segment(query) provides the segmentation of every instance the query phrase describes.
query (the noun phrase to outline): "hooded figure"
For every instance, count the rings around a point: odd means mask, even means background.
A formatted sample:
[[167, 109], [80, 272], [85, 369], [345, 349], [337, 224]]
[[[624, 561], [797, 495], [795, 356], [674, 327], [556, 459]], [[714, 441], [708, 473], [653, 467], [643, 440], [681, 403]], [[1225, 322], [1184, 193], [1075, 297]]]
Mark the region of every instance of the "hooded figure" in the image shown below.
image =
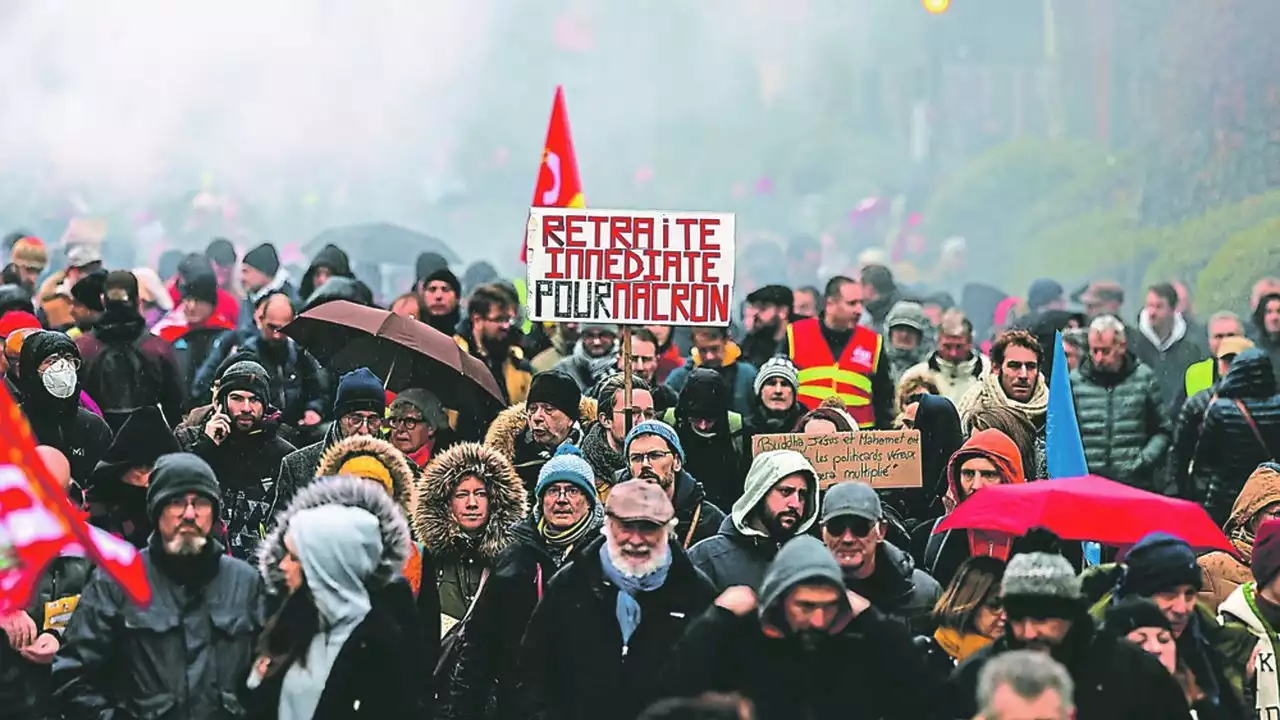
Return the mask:
[[950, 459], [965, 441], [958, 412], [951, 401], [937, 395], [923, 394], [919, 399], [913, 427], [920, 432], [922, 488], [881, 491], [881, 496], [886, 504], [908, 521], [923, 521], [944, 512], [943, 498], [948, 488], [947, 466]]
[[[18, 386], [22, 396], [21, 407], [39, 444], [55, 447], [70, 461], [73, 479], [82, 482], [88, 478], [111, 444], [112, 432], [104, 420], [81, 406], [78, 367], [81, 357], [75, 342], [60, 332], [38, 332], [30, 335], [23, 344], [19, 362], [21, 370]], [[40, 368], [45, 361], [58, 356], [47, 368]]]
[[[462, 619], [481, 587], [482, 578], [513, 537], [513, 528], [527, 513], [527, 497], [523, 482], [508, 461], [491, 448], [473, 443], [460, 443], [433, 459], [418, 481], [418, 501], [413, 520], [417, 535], [423, 542], [435, 568], [442, 615], [452, 622]], [[480, 486], [471, 488], [468, 501], [458, 499], [460, 485], [478, 480]], [[477, 526], [470, 529], [464, 527], [465, 519], [459, 515], [470, 515]]]
[[1227, 520], [1230, 508], [1250, 474], [1260, 463], [1280, 459], [1280, 402], [1270, 358], [1262, 349], [1252, 348], [1240, 352], [1232, 362], [1227, 374], [1217, 386], [1216, 393], [1206, 412], [1193, 463], [1193, 487], [1203, 488], [1203, 505], [1220, 525]]
[[317, 273], [323, 269], [323, 276], [324, 280], [334, 277], [353, 277], [348, 257], [346, 253], [335, 245], [327, 244], [316, 254], [300, 282], [299, 291], [299, 297], [309, 301], [312, 296], [325, 282], [317, 282]]
[[[933, 351], [935, 341], [932, 335], [933, 328], [919, 303], [911, 301], [900, 301], [892, 307], [885, 319], [885, 338], [884, 351], [890, 362], [890, 378], [896, 387], [905, 372], [924, 360]], [[903, 331], [914, 334], [916, 338], [914, 346], [898, 345], [893, 342], [894, 331]]]
[[[698, 367], [690, 372], [680, 392], [676, 406], [664, 413], [663, 421], [675, 428], [686, 455], [685, 469], [694, 477], [702, 480], [710, 502], [718, 507], [729, 507], [742, 493], [741, 481], [747, 464], [745, 453], [749, 451], [744, 433], [742, 415], [730, 410], [731, 400], [729, 388], [717, 371]], [[698, 429], [697, 420], [713, 421], [708, 429]]]
[[160, 456], [181, 451], [157, 407], [147, 407], [135, 411], [121, 427], [107, 451], [88, 479], [86, 496], [91, 524], [126, 540], [138, 548], [145, 548], [153, 527], [147, 508], [146, 499], [149, 473]]
[[[383, 487], [359, 477], [321, 477], [300, 490], [287, 507], [278, 514], [273, 528], [259, 546], [257, 564], [269, 592], [279, 603], [288, 593], [283, 572], [278, 567], [287, 552], [284, 541], [295, 515], [314, 508], [336, 505], [362, 510], [374, 516], [378, 522], [380, 555], [365, 579], [373, 604], [385, 608], [400, 629], [403, 640], [400, 657], [418, 679], [429, 678], [435, 666], [438, 652], [439, 622], [439, 597], [432, 591], [419, 593], [415, 602], [412, 586], [413, 579], [405, 575], [406, 562], [413, 552], [413, 543], [408, 524], [403, 512]], [[419, 703], [423, 708], [430, 705], [433, 693], [430, 682], [421, 682]]]
[[[251, 674], [248, 683], [253, 692], [250, 716], [298, 720], [322, 720], [341, 718], [415, 717], [420, 711], [418, 679], [402, 654], [406, 646], [403, 631], [392, 614], [372, 597], [367, 583], [377, 569], [384, 554], [379, 518], [365, 510], [335, 503], [297, 511], [290, 519], [286, 529], [296, 562], [300, 563], [306, 596], [291, 596], [289, 603], [312, 603], [319, 620], [306, 646], [289, 660], [263, 657]], [[282, 622], [268, 631], [270, 638], [299, 631]], [[279, 618], [291, 612], [287, 605]], [[275, 662], [286, 663], [284, 667], [274, 668]]]
[[1280, 514], [1280, 465], [1268, 462], [1259, 465], [1246, 482], [1235, 501], [1230, 516], [1223, 528], [1238, 553], [1238, 558], [1224, 551], [1214, 551], [1199, 557], [1198, 562], [1202, 572], [1201, 602], [1211, 608], [1217, 608], [1239, 586], [1253, 579], [1249, 565], [1252, 557], [1255, 534], [1262, 523]]
[[[1009, 558], [1012, 539], [1005, 534], [971, 530], [962, 532], [950, 531], [936, 535], [932, 532], [941, 522], [945, 515], [932, 523], [922, 523], [912, 534], [913, 553], [920, 568], [931, 575], [944, 587], [948, 585], [962, 563], [971, 556], [985, 555], [1004, 560]], [[947, 467], [947, 489], [942, 501], [947, 515], [967, 498], [961, 479], [961, 470], [965, 463], [974, 458], [984, 459], [993, 465], [999, 475], [999, 484], [1026, 483], [1020, 452], [1012, 440], [999, 430], [990, 429], [976, 432], [951, 458]]]
[[[724, 519], [717, 534], [695, 545], [690, 552], [690, 560], [706, 574], [718, 589], [741, 585], [758, 588], [767, 569], [782, 545], [793, 537], [807, 533], [818, 517], [818, 484], [816, 474], [808, 460], [798, 452], [778, 449], [757, 455], [747, 475], [743, 494], [732, 506], [731, 514]], [[784, 529], [776, 517], [770, 517], [766, 501], [776, 485], [794, 475], [803, 477], [807, 494], [802, 499], [798, 521], [790, 528]], [[787, 511], [794, 513], [795, 509], [789, 505]]]
[[[668, 696], [696, 696], [709, 691], [739, 693], [750, 701], [758, 720], [785, 720], [798, 717], [881, 718], [901, 719], [929, 717], [935, 689], [906, 628], [889, 620], [862, 598], [845, 590], [839, 566], [822, 543], [806, 535], [787, 541], [770, 565], [755, 601], [733, 609], [726, 601], [727, 593], [690, 625], [663, 673], [663, 691]], [[787, 606], [795, 595], [816, 590], [835, 600], [834, 605], [807, 616], [802, 626], [790, 619]]]
[[1280, 333], [1268, 332], [1265, 320], [1268, 308], [1280, 299], [1280, 285], [1268, 283], [1265, 279], [1258, 282], [1255, 286], [1251, 297], [1253, 312], [1251, 318], [1253, 326], [1249, 334], [1259, 347], [1267, 353], [1272, 361], [1273, 371], [1276, 375], [1276, 381], [1280, 384]]

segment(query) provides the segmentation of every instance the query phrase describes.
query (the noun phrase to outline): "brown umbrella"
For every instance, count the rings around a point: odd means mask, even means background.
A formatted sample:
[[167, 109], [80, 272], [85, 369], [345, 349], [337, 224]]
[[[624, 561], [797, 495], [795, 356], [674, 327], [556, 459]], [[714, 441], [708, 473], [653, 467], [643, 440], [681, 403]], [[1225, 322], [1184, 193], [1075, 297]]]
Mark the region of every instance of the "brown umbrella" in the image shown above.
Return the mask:
[[489, 418], [507, 403], [487, 366], [462, 350], [450, 336], [414, 319], [397, 315], [389, 311], [339, 300], [326, 303], [304, 312], [281, 330], [314, 355], [324, 366], [339, 374], [360, 367], [367, 367], [381, 378], [393, 392], [415, 387], [429, 389], [448, 407], [461, 411], [469, 410]]

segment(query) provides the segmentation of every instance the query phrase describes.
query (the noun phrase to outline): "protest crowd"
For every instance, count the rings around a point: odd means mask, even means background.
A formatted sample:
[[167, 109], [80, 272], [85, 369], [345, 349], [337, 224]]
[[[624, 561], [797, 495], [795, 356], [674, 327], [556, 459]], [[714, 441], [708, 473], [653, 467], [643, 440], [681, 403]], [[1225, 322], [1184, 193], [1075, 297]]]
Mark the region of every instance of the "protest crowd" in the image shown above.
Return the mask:
[[[39, 445], [35, 456], [90, 525], [139, 550], [151, 601], [144, 604], [83, 552], [65, 551], [40, 570], [29, 605], [0, 617], [0, 717], [27, 720], [202, 720], [215, 718], [710, 719], [1196, 718], [1203, 720], [1280, 717], [1275, 650], [1280, 620], [1280, 277], [1256, 280], [1252, 316], [1194, 312], [1184, 287], [1159, 282], [1135, 300], [1104, 278], [1073, 291], [1048, 278], [993, 302], [897, 280], [887, 264], [867, 260], [834, 277], [818, 277], [815, 263], [792, 263], [789, 283], [736, 288], [728, 326], [532, 321], [523, 283], [425, 251], [403, 296], [381, 299], [353, 270], [360, 248], [328, 245], [291, 272], [273, 244], [239, 245], [220, 238], [164, 267], [109, 268], [97, 243], [69, 235], [57, 244], [18, 232], [7, 239], [0, 312], [5, 407], [16, 404]], [[972, 521], [984, 498], [1071, 487], [1058, 466], [1063, 423], [1078, 442], [1085, 470], [1145, 503], [1135, 511], [1067, 519], [1117, 529], [1146, 521], [1142, 535], [1120, 543], [1033, 519], [1020, 533]], [[806, 450], [839, 438], [856, 452], [908, 438], [891, 452], [915, 458], [908, 483], [850, 482]], [[1185, 517], [1200, 518], [1221, 542], [1205, 542]], [[1004, 520], [1029, 509], [1009, 502]]]

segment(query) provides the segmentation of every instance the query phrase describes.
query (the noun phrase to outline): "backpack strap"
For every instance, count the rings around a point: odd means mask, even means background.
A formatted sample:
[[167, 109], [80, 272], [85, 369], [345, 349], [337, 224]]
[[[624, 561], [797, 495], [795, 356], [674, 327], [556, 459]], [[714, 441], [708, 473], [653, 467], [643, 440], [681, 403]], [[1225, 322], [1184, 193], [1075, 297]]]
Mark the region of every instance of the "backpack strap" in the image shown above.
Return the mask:
[[936, 529], [946, 516], [936, 519], [932, 526], [924, 558], [924, 564], [931, 576], [936, 571], [936, 563], [945, 540], [950, 533], [950, 531], [941, 535], [935, 534]]
[[1274, 460], [1275, 456], [1248, 410], [1243, 401], [1238, 398], [1233, 401], [1243, 416], [1249, 427], [1267, 455], [1269, 460]]

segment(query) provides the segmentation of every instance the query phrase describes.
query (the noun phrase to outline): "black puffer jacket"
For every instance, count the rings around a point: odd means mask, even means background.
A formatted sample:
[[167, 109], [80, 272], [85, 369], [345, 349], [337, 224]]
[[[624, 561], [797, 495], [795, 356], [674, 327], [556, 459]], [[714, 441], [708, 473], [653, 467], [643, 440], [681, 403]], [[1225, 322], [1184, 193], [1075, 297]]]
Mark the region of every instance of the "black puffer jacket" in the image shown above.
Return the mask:
[[256, 640], [263, 626], [262, 582], [254, 568], [227, 555], [221, 545], [212, 539], [199, 556], [167, 556], [154, 534], [152, 543], [141, 555], [153, 596], [147, 608], [136, 606], [109, 575], [97, 573], [87, 585], [66, 632], [66, 639], [54, 662], [52, 682], [62, 715], [67, 720], [227, 720], [244, 716], [240, 696], [249, 672]]
[[1170, 429], [1161, 392], [1154, 373], [1129, 352], [1120, 371], [1115, 373], [1100, 371], [1088, 358], [1071, 375], [1076, 411], [1089, 472], [1147, 490], [1161, 491], [1164, 477], [1156, 479], [1155, 472], [1169, 446]]
[[[10, 647], [4, 638], [0, 636], [0, 707], [4, 708], [3, 717], [15, 720], [42, 720], [51, 714], [50, 666], [31, 663]], [[34, 597], [27, 611], [40, 634], [52, 634], [61, 641], [70, 613], [60, 613], [73, 599], [77, 599], [87, 583], [94, 566], [86, 557], [60, 556], [55, 558], [40, 577]], [[49, 603], [61, 603], [51, 607]]]
[[705, 576], [693, 567], [686, 555], [674, 544], [670, 545], [671, 565], [666, 580], [658, 590], [640, 593], [641, 621], [627, 645], [623, 644], [616, 609], [617, 588], [606, 579], [599, 554], [606, 538], [599, 537], [582, 550], [582, 557], [564, 566], [549, 583], [530, 620], [521, 646], [519, 670], [523, 710], [519, 717], [535, 720], [589, 720], [633, 718], [659, 696], [658, 673], [690, 622], [711, 605], [716, 593]]
[[1169, 475], [1169, 486], [1183, 499], [1203, 500], [1204, 488], [1193, 486], [1190, 470], [1190, 464], [1197, 450], [1203, 427], [1205, 413], [1216, 389], [1212, 387], [1195, 393], [1182, 404], [1174, 427], [1170, 450]]
[[1203, 503], [1217, 522], [1224, 523], [1247, 478], [1261, 462], [1276, 460], [1280, 447], [1280, 403], [1271, 360], [1264, 351], [1254, 348], [1240, 353], [1233, 362], [1226, 376], [1217, 387], [1216, 398], [1208, 405], [1194, 464], [1194, 485], [1205, 488]]

